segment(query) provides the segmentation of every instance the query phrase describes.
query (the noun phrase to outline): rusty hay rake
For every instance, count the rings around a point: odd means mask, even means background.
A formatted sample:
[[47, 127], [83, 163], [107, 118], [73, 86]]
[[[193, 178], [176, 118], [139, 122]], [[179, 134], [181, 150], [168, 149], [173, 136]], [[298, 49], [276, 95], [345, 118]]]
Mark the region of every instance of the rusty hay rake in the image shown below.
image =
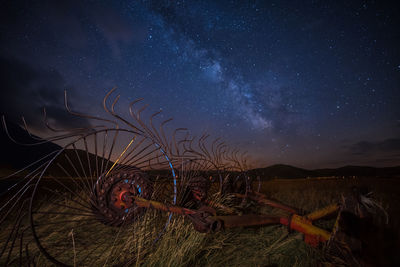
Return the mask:
[[[171, 119], [155, 123], [161, 111], [145, 116], [146, 105], [141, 105], [142, 98], [131, 102], [127, 114], [115, 112], [119, 96], [111, 100], [114, 88], [104, 98], [103, 105], [106, 115], [97, 117], [70, 110], [65, 94], [65, 108], [71, 115], [87, 119], [93, 122], [89, 128], [57, 129], [50, 124], [44, 111], [44, 119], [47, 130], [52, 135], [44, 140], [33, 136], [23, 120], [24, 127], [35, 143], [20, 144], [8, 129], [3, 116], [3, 125], [11, 140], [23, 146], [38, 146], [44, 143], [53, 142], [60, 144], [59, 148], [32, 163], [16, 173], [1, 179], [12, 184], [1, 194], [0, 219], [1, 231], [8, 233], [0, 248], [0, 264], [9, 265], [34, 265], [34, 259], [42, 255], [54, 264], [62, 266], [74, 265], [105, 265], [111, 258], [120, 257], [119, 265], [130, 261], [130, 252], [123, 249], [124, 245], [133, 233], [131, 226], [142, 219], [148, 209], [157, 213], [158, 223], [153, 226], [154, 233], [148, 237], [158, 240], [169, 225], [173, 214], [183, 216], [192, 222], [195, 230], [206, 233], [211, 233], [228, 228], [269, 225], [282, 225], [290, 230], [303, 233], [305, 242], [315, 247], [332, 242], [340, 228], [341, 214], [352, 209], [348, 199], [305, 215], [298, 209], [270, 199], [260, 192], [260, 179], [254, 179], [247, 172], [246, 154], [231, 148], [221, 139], [211, 140], [207, 133], [197, 138], [192, 136], [187, 129], [179, 128], [169, 132], [165, 127]], [[236, 209], [213, 200], [213, 196], [233, 195], [241, 204], [250, 201], [259, 205], [266, 205], [285, 211], [285, 216], [275, 216], [256, 214], [237, 214]], [[315, 226], [312, 222], [337, 213], [335, 225], [331, 231]], [[361, 203], [355, 195], [353, 205]], [[64, 249], [71, 246], [72, 239], [73, 250]]]

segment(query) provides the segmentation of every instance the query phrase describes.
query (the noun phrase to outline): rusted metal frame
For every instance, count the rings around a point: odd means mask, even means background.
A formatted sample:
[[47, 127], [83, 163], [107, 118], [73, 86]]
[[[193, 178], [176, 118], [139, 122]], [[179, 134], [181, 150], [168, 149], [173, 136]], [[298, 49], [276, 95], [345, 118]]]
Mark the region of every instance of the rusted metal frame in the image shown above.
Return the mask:
[[[312, 221], [305, 217], [293, 214], [289, 217], [284, 217], [252, 214], [246, 215], [232, 215], [218, 216], [210, 213], [202, 223], [206, 223], [210, 224], [210, 229], [213, 224], [217, 222], [221, 224], [221, 228], [228, 228], [243, 227], [267, 225], [285, 225], [290, 229], [304, 234], [304, 241], [314, 247], [329, 240], [333, 234], [312, 224]], [[135, 203], [138, 207], [149, 208], [153, 208], [158, 210], [180, 214], [185, 216], [188, 215], [191, 219], [196, 229], [196, 220], [194, 215], [201, 213], [201, 211], [189, 209], [181, 207], [164, 204], [160, 202], [148, 200], [135, 196], [133, 196]], [[327, 211], [327, 208], [322, 209]]]
[[184, 208], [182, 207], [165, 204], [157, 201], [149, 200], [136, 196], [131, 196], [134, 200], [136, 206], [146, 208], [154, 208], [154, 209], [183, 215], [194, 214], [198, 212], [195, 210]]
[[284, 219], [283, 218], [275, 216], [261, 215], [250, 214], [248, 215], [237, 215], [215, 216], [210, 216], [209, 219], [219, 221], [223, 222], [222, 223], [223, 228], [248, 227], [252, 226], [271, 225], [276, 225], [281, 224], [281, 219]]
[[[247, 194], [247, 198], [251, 199], [251, 200], [255, 201], [260, 204], [266, 205], [280, 209], [290, 212], [292, 214], [299, 214], [299, 212], [297, 209], [279, 202], [278, 201], [274, 201], [260, 196], [259, 194], [251, 193], [252, 194]], [[243, 198], [242, 199], [246, 198], [246, 195], [235, 193], [234, 195], [239, 198]]]

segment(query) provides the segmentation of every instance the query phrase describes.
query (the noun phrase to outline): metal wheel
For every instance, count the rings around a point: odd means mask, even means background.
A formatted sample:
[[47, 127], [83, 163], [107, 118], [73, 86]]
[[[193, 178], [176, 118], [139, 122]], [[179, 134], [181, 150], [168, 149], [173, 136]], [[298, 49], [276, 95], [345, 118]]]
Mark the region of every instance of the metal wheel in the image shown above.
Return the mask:
[[[96, 126], [90, 129], [72, 130], [52, 138], [66, 144], [39, 167], [34, 180], [34, 187], [29, 207], [30, 223], [33, 237], [40, 251], [48, 260], [58, 265], [118, 265], [131, 260], [134, 256], [131, 251], [135, 245], [135, 235], [140, 234], [137, 229], [141, 222], [136, 223], [138, 218], [144, 216], [145, 210], [136, 206], [132, 197], [136, 196], [147, 199], [156, 199], [171, 204], [176, 204], [177, 193], [175, 172], [162, 126], [161, 133], [156, 130], [151, 120], [158, 114], [153, 114], [148, 125], [139, 117], [143, 109], [135, 112], [131, 107], [138, 101], [131, 103], [130, 109], [133, 124], [114, 112], [117, 97], [109, 108], [105, 104], [112, 91], [104, 99], [104, 109], [114, 117], [116, 121], [80, 114], [69, 110], [72, 114], [100, 121], [106, 125]], [[167, 226], [171, 218], [168, 214], [159, 214], [152, 222], [152, 234], [146, 236], [154, 241]], [[121, 122], [125, 124], [126, 128], [121, 128]]]

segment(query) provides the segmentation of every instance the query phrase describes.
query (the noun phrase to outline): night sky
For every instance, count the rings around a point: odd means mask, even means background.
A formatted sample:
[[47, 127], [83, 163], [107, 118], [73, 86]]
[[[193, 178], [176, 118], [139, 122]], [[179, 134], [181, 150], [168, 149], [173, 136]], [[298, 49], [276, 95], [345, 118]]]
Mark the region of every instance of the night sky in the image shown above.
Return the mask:
[[174, 117], [174, 127], [188, 127], [195, 136], [206, 131], [215, 137], [222, 137], [231, 145], [249, 153], [254, 167], [262, 167], [278, 163], [308, 168], [337, 167], [348, 165], [393, 166], [400, 163], [400, 3], [384, 1], [84, 1], [10, 1], [0, 3], [0, 68], [1, 72], [0, 111], [13, 121], [23, 114], [31, 126], [40, 134], [41, 108], [46, 105], [51, 120], [59, 126], [70, 127], [90, 122], [70, 120], [63, 108], [63, 91], [67, 89], [74, 109], [98, 115], [102, 114], [101, 101], [106, 92], [116, 85], [122, 97], [119, 110], [127, 109], [128, 102], [141, 97], [156, 111], [162, 108], [165, 118]]

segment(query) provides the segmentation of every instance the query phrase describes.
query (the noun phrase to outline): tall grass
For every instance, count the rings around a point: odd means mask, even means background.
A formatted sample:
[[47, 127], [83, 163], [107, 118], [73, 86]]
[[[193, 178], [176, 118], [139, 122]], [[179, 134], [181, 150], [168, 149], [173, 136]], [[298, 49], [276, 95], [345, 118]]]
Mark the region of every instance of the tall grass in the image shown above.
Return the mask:
[[[349, 263], [339, 258], [330, 257], [324, 252], [324, 248], [313, 248], [304, 243], [302, 234], [288, 231], [285, 226], [270, 226], [247, 228], [240, 228], [207, 234], [196, 232], [188, 219], [178, 215], [173, 215], [167, 228], [162, 232], [168, 215], [149, 209], [145, 214], [132, 224], [125, 227], [120, 237], [112, 239], [104, 238], [111, 235], [107, 231], [116, 232], [100, 224], [92, 226], [99, 227], [95, 237], [90, 238], [102, 243], [108, 250], [104, 252], [94, 250], [90, 256], [91, 260], [83, 260], [79, 251], [74, 251], [74, 244], [85, 243], [85, 235], [78, 225], [64, 225], [65, 236], [57, 236], [53, 233], [48, 233], [47, 238], [64, 239], [67, 245], [56, 257], [67, 260], [70, 265], [74, 265], [74, 258], [77, 266], [113, 266], [117, 265], [134, 266], [314, 266], [322, 264], [336, 266], [345, 266]], [[277, 180], [263, 182], [261, 191], [270, 197], [308, 212], [340, 200], [341, 195], [347, 192], [351, 185], [368, 186], [375, 194], [375, 198], [389, 212], [389, 225], [399, 228], [399, 219], [400, 181], [387, 179], [358, 179], [354, 180]], [[212, 196], [211, 203], [219, 203], [214, 207], [218, 210], [219, 205], [234, 207], [235, 211], [239, 213], [246, 212], [240, 202], [229, 196], [222, 198], [217, 194]], [[266, 214], [282, 214], [273, 208], [255, 206], [247, 203], [247, 212]], [[30, 249], [30, 255], [36, 255], [35, 260], [37, 266], [52, 266], [31, 242]], [[321, 222], [319, 226], [329, 229], [332, 225], [333, 219]], [[18, 251], [14, 251], [11, 258], [16, 260], [12, 263], [18, 266]], [[0, 243], [4, 242], [5, 234], [9, 229], [2, 229], [0, 236]], [[97, 244], [87, 244], [88, 251]], [[163, 236], [158, 238], [161, 231]], [[71, 234], [73, 230], [73, 240]], [[29, 237], [24, 238], [28, 241]]]

